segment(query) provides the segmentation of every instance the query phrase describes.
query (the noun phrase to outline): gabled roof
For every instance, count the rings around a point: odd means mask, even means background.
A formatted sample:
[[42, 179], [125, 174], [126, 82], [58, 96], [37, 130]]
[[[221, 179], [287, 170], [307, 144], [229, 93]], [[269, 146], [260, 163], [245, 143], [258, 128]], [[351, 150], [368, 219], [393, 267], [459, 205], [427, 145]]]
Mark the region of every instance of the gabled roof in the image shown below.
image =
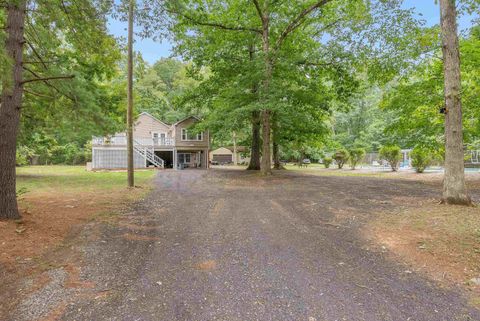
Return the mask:
[[178, 124], [183, 122], [191, 118], [193, 118], [197, 120], [197, 121], [201, 121], [199, 120], [201, 119], [195, 116], [187, 116], [189, 117], [185, 117], [185, 118], [178, 121], [171, 126], [175, 126], [178, 125]]
[[[239, 152], [244, 152], [248, 151], [248, 147], [246, 146], [238, 146], [236, 148], [238, 153]], [[227, 147], [223, 147], [233, 152], [234, 151], [234, 147], [232, 146], [225, 146]]]
[[172, 125], [167, 124], [164, 122], [158, 119], [149, 113], [147, 112], [141, 112], [139, 115], [139, 116], [144, 115], [148, 116], [158, 122], [166, 126], [166, 127], [170, 127]]

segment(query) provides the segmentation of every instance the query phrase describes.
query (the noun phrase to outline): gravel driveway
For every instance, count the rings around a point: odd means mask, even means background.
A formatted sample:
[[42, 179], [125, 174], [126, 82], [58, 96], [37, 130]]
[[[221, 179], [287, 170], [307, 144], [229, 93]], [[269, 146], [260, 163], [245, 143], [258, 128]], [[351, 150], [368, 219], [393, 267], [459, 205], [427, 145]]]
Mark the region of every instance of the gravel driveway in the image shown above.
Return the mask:
[[[255, 173], [231, 170], [186, 170], [182, 171], [161, 171], [156, 178], [154, 191], [146, 198], [121, 215], [117, 223], [101, 224], [96, 231], [86, 229], [81, 247], [84, 256], [79, 279], [91, 285], [87, 292], [78, 291], [70, 292], [55, 287], [48, 292], [49, 298], [39, 303], [31, 298], [26, 308], [36, 309], [38, 305], [48, 306], [49, 302], [63, 302], [63, 306], [55, 303], [57, 313], [37, 314], [45, 319], [76, 320], [167, 320], [209, 321], [298, 320], [313, 321], [368, 320], [388, 321], [393, 320], [430, 321], [480, 320], [480, 312], [468, 306], [460, 290], [441, 289], [431, 282], [407, 270], [406, 266], [390, 261], [386, 255], [370, 249], [369, 244], [360, 237], [359, 229], [372, 211], [386, 210], [397, 205], [395, 199], [436, 196], [440, 192], [421, 183], [360, 177], [318, 177], [289, 172], [277, 173], [274, 177], [262, 178]], [[27, 320], [21, 304], [13, 320]]]

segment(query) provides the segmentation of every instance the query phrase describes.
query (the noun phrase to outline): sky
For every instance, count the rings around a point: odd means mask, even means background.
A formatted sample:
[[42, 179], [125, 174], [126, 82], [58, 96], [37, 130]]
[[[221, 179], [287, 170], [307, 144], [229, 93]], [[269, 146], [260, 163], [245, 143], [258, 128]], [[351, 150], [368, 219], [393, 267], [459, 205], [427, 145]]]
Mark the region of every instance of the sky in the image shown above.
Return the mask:
[[[167, 40], [160, 42], [156, 42], [150, 39], [138, 39], [134, 45], [134, 50], [139, 51], [147, 62], [151, 64], [163, 57], [169, 57], [171, 54], [172, 44]], [[435, 0], [404, 0], [404, 8], [414, 8], [417, 13], [422, 14], [422, 18], [426, 21], [427, 26], [431, 26], [439, 23], [439, 10], [438, 5], [435, 4]], [[117, 37], [122, 37], [126, 38], [127, 33], [126, 28], [126, 22], [121, 22], [110, 19], [109, 22], [109, 29], [110, 33]], [[459, 26], [461, 30], [468, 28], [471, 23], [471, 17], [461, 17], [459, 20]]]

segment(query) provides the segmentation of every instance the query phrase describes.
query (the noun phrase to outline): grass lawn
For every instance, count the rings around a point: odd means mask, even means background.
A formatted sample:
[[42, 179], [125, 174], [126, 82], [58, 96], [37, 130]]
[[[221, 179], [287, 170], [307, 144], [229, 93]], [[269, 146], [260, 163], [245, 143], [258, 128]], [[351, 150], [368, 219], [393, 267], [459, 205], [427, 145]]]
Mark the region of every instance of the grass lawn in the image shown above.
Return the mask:
[[[39, 193], [59, 191], [66, 192], [98, 192], [111, 191], [125, 188], [127, 181], [127, 172], [96, 172], [86, 171], [84, 166], [29, 166], [17, 168], [17, 190], [25, 189], [29, 193]], [[143, 170], [135, 172], [135, 185], [142, 186], [148, 183], [155, 173], [153, 170]]]
[[24, 260], [30, 260], [40, 257], [42, 253], [60, 244], [71, 231], [93, 219], [109, 219], [133, 201], [140, 199], [150, 190], [150, 182], [157, 171], [151, 170], [136, 170], [135, 185], [139, 188], [127, 189], [127, 175], [125, 171], [109, 172], [92, 172], [86, 171], [84, 166], [30, 166], [17, 168], [17, 189], [20, 193], [19, 200], [19, 207], [23, 218], [15, 222], [9, 221], [0, 221], [0, 262], [14, 270], [18, 269], [20, 263]]

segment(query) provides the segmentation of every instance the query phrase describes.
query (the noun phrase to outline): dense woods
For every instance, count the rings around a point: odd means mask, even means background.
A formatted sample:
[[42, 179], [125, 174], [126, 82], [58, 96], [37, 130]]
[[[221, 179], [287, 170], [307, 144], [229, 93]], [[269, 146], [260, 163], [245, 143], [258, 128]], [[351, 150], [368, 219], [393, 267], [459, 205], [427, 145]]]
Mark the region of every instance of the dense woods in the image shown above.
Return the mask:
[[[442, 22], [430, 28], [412, 9], [406, 9], [400, 0], [360, 0], [282, 1], [254, 0], [210, 1], [182, 0], [172, 1], [146, 0], [136, 2], [134, 9], [137, 38], [170, 39], [174, 45], [173, 54], [177, 58], [163, 58], [152, 64], [146, 63], [139, 52], [134, 53], [133, 84], [135, 113], [146, 111], [170, 124], [192, 113], [202, 119], [197, 129], [210, 129], [214, 145], [231, 144], [234, 135], [237, 144], [249, 146], [251, 154], [250, 169], [269, 175], [273, 168], [280, 168], [280, 158], [329, 158], [337, 149], [376, 151], [382, 146], [394, 144], [407, 148], [429, 147], [438, 159], [445, 160], [447, 167], [444, 200], [450, 203], [470, 203], [463, 184], [463, 147], [478, 148], [480, 139], [478, 105], [480, 46], [480, 28], [476, 26], [460, 35], [455, 26], [458, 15], [475, 15], [479, 1], [441, 0]], [[15, 185], [15, 166], [35, 161], [40, 164], [59, 163], [74, 164], [90, 160], [90, 136], [110, 134], [125, 129], [127, 98], [127, 55], [125, 42], [110, 35], [107, 30], [108, 18], [126, 22], [129, 1], [86, 0], [71, 2], [57, 0], [13, 1], [1, 0], [0, 5], [0, 72], [2, 93], [0, 112], [0, 201], [1, 217], [18, 218]]]

